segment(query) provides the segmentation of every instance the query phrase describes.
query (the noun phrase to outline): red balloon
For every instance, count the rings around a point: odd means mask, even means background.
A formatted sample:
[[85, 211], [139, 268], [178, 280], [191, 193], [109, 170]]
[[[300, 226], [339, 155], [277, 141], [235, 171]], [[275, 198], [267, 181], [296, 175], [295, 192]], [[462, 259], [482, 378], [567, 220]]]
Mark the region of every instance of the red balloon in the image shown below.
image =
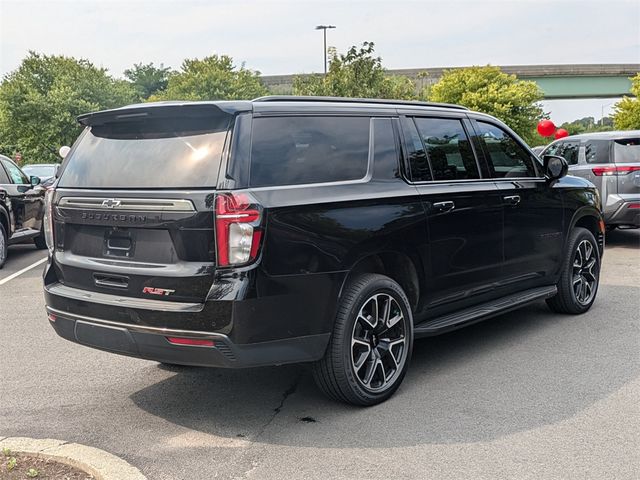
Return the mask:
[[551, 136], [554, 132], [556, 128], [554, 124], [551, 120], [542, 120], [538, 123], [537, 128], [537, 130], [540, 135], [544, 137], [546, 137]]
[[569, 132], [565, 129], [561, 128], [555, 132], [555, 139], [558, 139], [563, 138], [569, 136]]

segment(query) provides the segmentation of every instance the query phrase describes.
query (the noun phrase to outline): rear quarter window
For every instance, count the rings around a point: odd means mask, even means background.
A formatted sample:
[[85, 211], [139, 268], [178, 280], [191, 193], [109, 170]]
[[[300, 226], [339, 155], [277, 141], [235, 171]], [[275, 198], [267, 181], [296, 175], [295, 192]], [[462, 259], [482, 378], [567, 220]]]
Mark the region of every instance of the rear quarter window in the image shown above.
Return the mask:
[[306, 116], [287, 116], [285, 117], [259, 117], [253, 119], [250, 177], [250, 185], [256, 187], [294, 185], [357, 180], [365, 177], [368, 169], [370, 125], [370, 117]]
[[614, 157], [616, 163], [640, 163], [640, 138], [628, 138], [614, 141]]

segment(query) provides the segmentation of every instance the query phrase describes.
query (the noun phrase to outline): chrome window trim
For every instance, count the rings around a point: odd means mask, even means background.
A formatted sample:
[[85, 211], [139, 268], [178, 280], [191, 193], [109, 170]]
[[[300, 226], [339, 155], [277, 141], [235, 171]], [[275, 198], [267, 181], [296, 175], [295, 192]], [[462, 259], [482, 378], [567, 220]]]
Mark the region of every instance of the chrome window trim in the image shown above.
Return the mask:
[[491, 182], [496, 183], [530, 181], [543, 182], [547, 181], [546, 177], [509, 177], [508, 179], [503, 177], [489, 178], [484, 177], [477, 179], [444, 180], [436, 180], [416, 182], [408, 182], [412, 185], [420, 186], [418, 185], [443, 184], [474, 183], [482, 182], [481, 183]]
[[[62, 197], [57, 201], [57, 206], [61, 208], [76, 209], [97, 209], [113, 211], [169, 211], [182, 212], [195, 211], [195, 208], [191, 200], [181, 199], [156, 199], [134, 198], [104, 197]], [[118, 202], [118, 204], [111, 206], [103, 205], [110, 201]]]

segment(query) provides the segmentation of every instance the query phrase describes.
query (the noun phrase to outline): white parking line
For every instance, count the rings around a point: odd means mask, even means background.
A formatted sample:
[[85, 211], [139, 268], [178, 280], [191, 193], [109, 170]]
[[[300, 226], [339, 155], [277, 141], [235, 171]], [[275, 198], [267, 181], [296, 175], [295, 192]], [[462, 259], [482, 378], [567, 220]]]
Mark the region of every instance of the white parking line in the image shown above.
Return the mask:
[[47, 261], [47, 257], [45, 257], [30, 265], [12, 274], [5, 278], [0, 280], [0, 286], [6, 283], [22, 274], [39, 265]]

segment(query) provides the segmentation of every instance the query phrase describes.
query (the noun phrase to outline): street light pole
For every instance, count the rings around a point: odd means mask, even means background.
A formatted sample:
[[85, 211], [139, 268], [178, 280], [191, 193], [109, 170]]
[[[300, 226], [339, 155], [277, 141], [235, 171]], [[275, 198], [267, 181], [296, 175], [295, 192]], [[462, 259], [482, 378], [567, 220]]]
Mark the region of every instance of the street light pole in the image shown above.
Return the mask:
[[323, 53], [324, 59], [324, 73], [326, 76], [327, 72], [327, 32], [326, 34], [327, 29], [334, 29], [337, 27], [333, 25], [319, 25], [314, 28], [317, 30], [323, 30], [323, 37], [324, 41], [323, 43], [324, 49]]
[[607, 107], [611, 106], [611, 105], [616, 102], [610, 102], [612, 103], [605, 104], [601, 104], [601, 118], [600, 122], [601, 126], [604, 126], [604, 109]]

